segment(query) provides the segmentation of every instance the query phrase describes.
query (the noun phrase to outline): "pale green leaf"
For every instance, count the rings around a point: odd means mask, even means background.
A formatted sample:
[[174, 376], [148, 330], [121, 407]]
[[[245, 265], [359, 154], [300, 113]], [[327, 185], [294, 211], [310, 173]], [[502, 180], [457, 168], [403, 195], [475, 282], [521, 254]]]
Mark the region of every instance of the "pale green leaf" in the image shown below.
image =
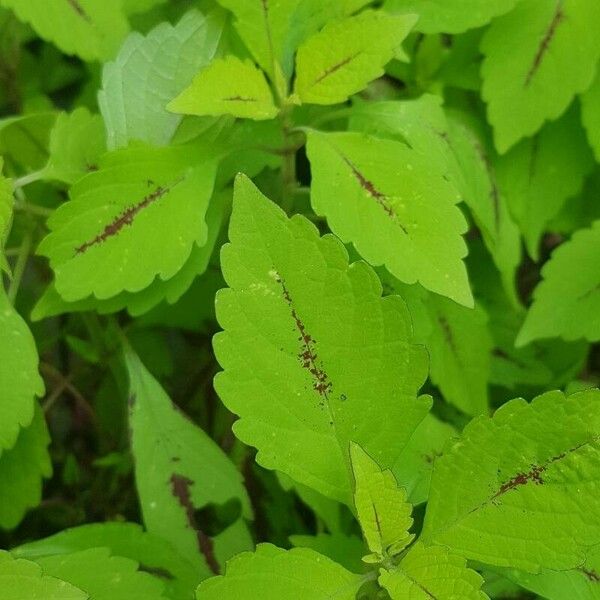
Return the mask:
[[510, 209], [523, 234], [529, 254], [536, 260], [539, 258], [539, 241], [548, 224], [559, 212], [567, 199], [581, 191], [585, 177], [593, 170], [594, 160], [579, 122], [577, 111], [572, 109], [560, 119], [545, 126], [535, 137], [521, 142], [510, 151], [498, 159], [495, 166], [498, 182], [502, 196], [506, 197]]
[[595, 500], [600, 481], [600, 391], [590, 390], [566, 397], [560, 392], [550, 392], [536, 398], [529, 404], [520, 399], [507, 402], [491, 417], [478, 417], [466, 426], [460, 439], [448, 445], [443, 456], [435, 463], [422, 537], [424, 542], [442, 544], [473, 560], [535, 572], [543, 568], [570, 569], [582, 564], [588, 552], [600, 539], [600, 507]]
[[89, 600], [88, 594], [59, 579], [45, 575], [37, 564], [23, 559], [13, 559], [9, 553], [0, 550], [0, 589], [7, 600]]
[[428, 409], [429, 399], [415, 397], [425, 377], [426, 359], [422, 348], [412, 345], [409, 315], [403, 302], [396, 296], [381, 298], [381, 285], [375, 273], [363, 261], [349, 265], [347, 253], [337, 238], [329, 235], [320, 238], [314, 225], [300, 215], [288, 220], [282, 210], [268, 200], [242, 176], [236, 182], [233, 211], [229, 234], [231, 243], [222, 248], [223, 275], [230, 288], [219, 292], [216, 301], [218, 321], [225, 330], [214, 338], [214, 349], [224, 372], [217, 375], [214, 386], [227, 407], [241, 417], [234, 425], [234, 432], [243, 441], [258, 448], [257, 462], [266, 468], [278, 470], [330, 497], [350, 505], [349, 441], [358, 442], [384, 469], [392, 466]]
[[110, 298], [123, 291], [138, 292], [151, 284], [156, 276], [166, 280], [174, 276], [186, 262], [194, 244], [204, 245], [208, 236], [204, 216], [212, 191], [215, 174], [214, 162], [195, 164], [193, 149], [185, 147], [163, 149], [139, 146], [104, 154], [98, 170], [78, 181], [70, 190], [71, 200], [59, 207], [48, 221], [51, 232], [40, 244], [37, 252], [49, 257], [56, 279], [56, 289], [66, 301], [77, 301], [93, 294], [100, 299]]
[[233, 55], [220, 59], [216, 59], [198, 73], [188, 87], [167, 106], [171, 112], [196, 115], [232, 115], [238, 117], [259, 120], [271, 119], [277, 116], [278, 110], [274, 103], [272, 94], [263, 72], [248, 60], [242, 60]]
[[[130, 381], [130, 424], [132, 432], [132, 447], [136, 468], [136, 484], [147, 530], [169, 541], [182, 555], [193, 561], [201, 576], [207, 577], [210, 570], [219, 571], [215, 547], [219, 542], [218, 537], [214, 540], [200, 530], [195, 520], [195, 511], [210, 505], [222, 505], [233, 500], [239, 502], [239, 518], [251, 518], [251, 510], [241, 477], [233, 464], [213, 440], [178, 411], [159, 384], [149, 373], [132, 351], [126, 351], [126, 360]], [[252, 544], [244, 526], [236, 529], [238, 552], [248, 548]], [[231, 551], [226, 558], [236, 553]], [[226, 529], [221, 535], [228, 535]]]
[[494, 18], [510, 11], [519, 0], [387, 0], [384, 5], [385, 9], [391, 12], [414, 13], [419, 17], [415, 29], [425, 33], [458, 33], [487, 24]]
[[378, 464], [355, 443], [351, 443], [350, 448], [351, 463], [355, 481], [354, 503], [358, 519], [369, 550], [382, 558], [391, 553], [396, 554], [403, 550], [412, 540], [414, 535], [408, 533], [413, 523], [411, 505], [407, 500], [406, 491], [399, 486], [390, 470], [380, 468]]
[[443, 176], [441, 171], [432, 170], [428, 161], [422, 154], [397, 141], [380, 139], [356, 133], [319, 133], [312, 130], [308, 136], [308, 154], [312, 168], [311, 202], [316, 213], [325, 216], [333, 232], [345, 243], [352, 242], [361, 256], [374, 266], [384, 265], [396, 277], [406, 283], [419, 282], [425, 287], [470, 307], [473, 302], [463, 258], [467, 255], [466, 245], [461, 236], [467, 229], [466, 219], [455, 205], [459, 198], [455, 189]]
[[106, 127], [108, 148], [112, 149], [127, 145], [128, 141], [137, 140], [156, 145], [168, 145], [182, 117], [166, 111], [166, 104], [185, 88], [199, 69], [209, 63], [218, 52], [223, 30], [223, 18], [216, 11], [205, 16], [193, 9], [184, 15], [176, 26], [163, 22], [144, 37], [137, 32], [130, 35], [121, 48], [115, 60], [104, 65], [102, 76], [102, 88], [99, 92], [98, 101]]
[[600, 162], [600, 71], [589, 88], [581, 96], [581, 103], [582, 121], [585, 128], [589, 142], [594, 151], [595, 156], [597, 161]]
[[26, 323], [15, 310], [8, 299], [3, 287], [0, 282], [0, 444], [0, 458], [2, 451], [13, 447], [19, 434], [20, 429], [29, 425], [33, 419], [35, 402], [35, 396], [41, 397], [44, 392], [44, 384], [38, 372], [38, 355], [34, 339]]
[[42, 478], [51, 476], [52, 468], [47, 448], [50, 440], [42, 411], [38, 407], [34, 414], [31, 424], [21, 430], [14, 446], [8, 450], [4, 450], [0, 456], [0, 480], [2, 484], [0, 488], [0, 528], [11, 529], [17, 526], [22, 519], [27, 510], [38, 505], [41, 499], [42, 489]]
[[566, 340], [584, 339], [595, 341], [600, 339], [600, 274], [597, 269], [600, 262], [600, 221], [596, 221], [591, 228], [577, 231], [570, 241], [566, 242], [557, 248], [542, 269], [542, 280], [534, 291], [534, 301], [527, 314], [526, 320], [517, 338], [517, 345], [521, 346], [539, 338], [560, 337]]
[[328, 558], [308, 548], [297, 548], [287, 551], [268, 544], [259, 544], [255, 553], [244, 553], [230, 560], [227, 565], [225, 575], [206, 580], [199, 587], [197, 593], [198, 600], [253, 600], [259, 598], [263, 600], [287, 598], [285, 600], [327, 600], [333, 598], [337, 600], [355, 600], [356, 594], [362, 583], [362, 578], [350, 572]]
[[381, 568], [378, 580], [381, 586], [387, 590], [392, 600], [432, 600], [488, 600], [487, 595], [480, 589], [483, 583], [483, 578], [474, 570], [467, 568], [465, 559], [446, 548], [439, 546], [426, 547], [418, 541], [409, 550], [396, 568], [388, 570]]
[[47, 538], [27, 543], [12, 550], [13, 555], [35, 561], [57, 555], [67, 555], [84, 550], [101, 547], [108, 548], [112, 555], [128, 558], [140, 564], [146, 572], [154, 573], [161, 577], [165, 583], [165, 594], [176, 600], [189, 600], [191, 593], [200, 581], [200, 577], [195, 566], [185, 558], [178, 554], [167, 541], [145, 531], [138, 524], [118, 522], [108, 522], [84, 525], [71, 529], [67, 529]]
[[45, 176], [69, 183], [73, 183], [87, 173], [96, 169], [99, 157], [105, 152], [106, 148], [104, 125], [102, 119], [99, 115], [92, 115], [85, 107], [79, 107], [71, 113], [61, 113], [57, 118], [50, 134], [50, 155], [48, 163], [45, 169]]
[[138, 571], [138, 564], [130, 559], [118, 556], [111, 556], [109, 550], [105, 548], [94, 548], [65, 555], [54, 555], [35, 560], [42, 568], [45, 575], [50, 575], [75, 586], [88, 594], [91, 600], [130, 600], [137, 597], [147, 600], [166, 600], [163, 591], [164, 585], [160, 580], [150, 574]]
[[319, 32], [306, 40], [298, 50], [296, 61], [296, 76], [294, 91], [302, 102], [317, 104], [333, 104], [345, 101], [350, 96], [362, 90], [371, 81], [383, 75], [384, 71], [383, 67], [391, 60], [416, 21], [413, 15], [392, 16], [380, 11], [366, 11], [356, 16], [330, 22]]
[[554, 120], [563, 113], [575, 95], [587, 89], [592, 82], [600, 54], [600, 37], [590, 24], [600, 22], [600, 4], [595, 0], [526, 0], [518, 3], [512, 12], [495, 20], [484, 36], [481, 47], [485, 57], [482, 67], [483, 86], [482, 95], [487, 104], [488, 118], [493, 127], [496, 146], [502, 154], [522, 138], [533, 135], [546, 120]]
[[87, 61], [108, 59], [114, 54], [129, 28], [128, 23], [122, 11], [121, 0], [44, 0], [1, 0], [0, 4], [13, 10], [19, 19], [30, 24], [41, 37], [56, 44], [66, 54], [74, 54]]

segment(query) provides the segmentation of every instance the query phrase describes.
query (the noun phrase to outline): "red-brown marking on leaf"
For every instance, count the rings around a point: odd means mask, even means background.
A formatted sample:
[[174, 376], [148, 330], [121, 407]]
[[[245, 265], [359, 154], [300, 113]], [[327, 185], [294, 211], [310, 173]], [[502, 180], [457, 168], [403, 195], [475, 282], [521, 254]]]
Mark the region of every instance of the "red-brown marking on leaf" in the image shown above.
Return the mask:
[[209, 567], [214, 574], [219, 574], [220, 568], [215, 556], [212, 539], [199, 529], [196, 523], [195, 514], [195, 510], [191, 498], [190, 488], [194, 483], [191, 479], [179, 474], [173, 473], [170, 479], [172, 494], [178, 501], [180, 505], [185, 511], [189, 529], [190, 527], [196, 534], [199, 550], [204, 557]]
[[135, 218], [141, 211], [157, 201], [180, 183], [185, 178], [181, 177], [169, 186], [164, 187], [159, 185], [155, 190], [144, 197], [141, 201], [126, 209], [110, 223], [106, 225], [103, 231], [91, 240], [83, 243], [75, 249], [75, 254], [83, 254], [91, 247], [101, 244], [111, 237], [115, 236], [126, 226], [131, 226]]
[[301, 342], [301, 350], [298, 356], [301, 362], [303, 368], [307, 369], [311, 374], [314, 380], [313, 387], [318, 394], [327, 399], [329, 392], [331, 392], [333, 385], [324, 369], [319, 366], [318, 361], [318, 357], [315, 346], [316, 341], [308, 332], [304, 324], [297, 313], [290, 294], [283, 279], [277, 273], [276, 281], [281, 285], [283, 296], [291, 311], [291, 316], [300, 335], [297, 341]]
[[474, 147], [480, 159], [484, 166], [490, 185], [490, 196], [493, 206], [496, 230], [499, 228], [500, 214], [500, 204], [499, 191], [491, 161], [486, 151], [479, 140], [474, 140]]
[[333, 74], [338, 71], [360, 55], [362, 52], [358, 52], [350, 56], [335, 64], [322, 73], [315, 81], [315, 85], [322, 82], [325, 79]]
[[379, 190], [376, 187], [372, 181], [368, 180], [352, 162], [345, 156], [340, 154], [345, 163], [349, 166], [353, 174], [361, 186], [371, 197], [375, 199], [377, 203], [384, 211], [388, 216], [394, 220], [406, 235], [408, 235], [408, 231], [399, 220], [398, 216], [391, 205], [387, 196]]
[[78, 1], [79, 0], [67, 0], [68, 3], [75, 12], [83, 19], [89, 23], [93, 23], [90, 17]]
[[588, 580], [594, 583], [599, 583], [600, 581], [600, 575], [596, 570], [584, 567], [582, 567], [576, 569], [581, 572]]
[[235, 101], [242, 102], [257, 102], [257, 98], [246, 97], [242, 97], [244, 96], [236, 95], [238, 96], [226, 97], [221, 100], [228, 102], [231, 101], [231, 102]]
[[539, 46], [531, 66], [527, 74], [524, 86], [527, 87], [538, 70], [553, 38], [560, 23], [564, 20], [565, 16], [562, 10], [562, 0], [558, 0], [556, 10], [552, 20]]

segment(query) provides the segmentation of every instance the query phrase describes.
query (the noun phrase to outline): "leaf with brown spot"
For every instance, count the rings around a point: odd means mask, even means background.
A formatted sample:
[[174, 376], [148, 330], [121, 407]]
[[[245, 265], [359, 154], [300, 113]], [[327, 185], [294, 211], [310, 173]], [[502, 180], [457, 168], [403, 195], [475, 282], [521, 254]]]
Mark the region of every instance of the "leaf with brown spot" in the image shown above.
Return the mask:
[[[536, 398], [529, 404], [522, 400], [513, 400], [504, 405], [491, 417], [478, 417], [467, 426], [459, 439], [448, 445], [443, 455], [435, 463], [422, 539], [427, 544], [435, 543], [448, 546], [472, 560], [533, 572], [543, 569], [564, 570], [579, 568], [600, 538], [600, 506], [596, 500], [600, 479], [600, 390], [589, 390], [568, 396], [560, 392], [550, 392]], [[547, 512], [550, 506], [561, 506], [560, 512]]]

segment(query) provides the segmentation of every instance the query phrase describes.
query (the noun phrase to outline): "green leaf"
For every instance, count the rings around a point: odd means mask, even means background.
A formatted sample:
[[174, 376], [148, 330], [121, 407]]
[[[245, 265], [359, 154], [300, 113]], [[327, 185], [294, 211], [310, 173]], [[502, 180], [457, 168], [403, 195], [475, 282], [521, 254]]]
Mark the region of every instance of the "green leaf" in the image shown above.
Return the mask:
[[112, 556], [107, 548], [93, 548], [66, 555], [58, 555], [41, 558], [36, 560], [42, 568], [45, 575], [50, 575], [75, 586], [88, 594], [92, 600], [129, 600], [137, 596], [146, 600], [166, 600], [162, 593], [164, 586], [162, 582], [150, 574], [138, 571], [138, 564], [128, 558]]
[[446, 548], [439, 546], [426, 547], [422, 543], [418, 542], [411, 547], [398, 566], [392, 570], [381, 569], [378, 581], [388, 592], [392, 600], [404, 600], [408, 598], [416, 600], [428, 600], [432, 599], [449, 600], [453, 599], [468, 600], [487, 600], [488, 596], [480, 589], [483, 583], [483, 578], [475, 571], [467, 568], [465, 559]]
[[534, 289], [534, 300], [516, 342], [519, 347], [537, 339], [553, 337], [561, 337], [566, 340], [584, 339], [595, 341], [600, 339], [600, 275], [597, 268], [600, 260], [600, 221], [596, 221], [591, 228], [577, 231], [570, 241], [566, 242], [557, 248], [542, 269], [543, 281]]
[[189, 600], [191, 593], [200, 581], [199, 573], [194, 565], [176, 552], [174, 548], [165, 540], [146, 532], [138, 524], [117, 522], [110, 522], [85, 525], [65, 530], [47, 538], [27, 543], [12, 550], [14, 556], [40, 562], [46, 557], [58, 555], [70, 555], [81, 551], [99, 547], [108, 548], [112, 555], [128, 558], [140, 564], [140, 570], [160, 576], [165, 583], [165, 594], [175, 600]]
[[580, 98], [581, 102], [582, 122], [586, 130], [589, 143], [593, 150], [597, 161], [600, 162], [600, 73], [599, 73], [588, 90], [583, 93]]
[[66, 0], [62, 2], [47, 2], [47, 0], [1, 0], [0, 4], [15, 11], [19, 19], [30, 24], [41, 37], [56, 44], [65, 54], [74, 54], [87, 61], [102, 60], [109, 58], [114, 54], [129, 29], [127, 21], [121, 9], [121, 0]]
[[240, 177], [236, 182], [233, 213], [229, 232], [231, 243], [223, 247], [221, 256], [224, 276], [230, 288], [219, 292], [216, 301], [218, 321], [225, 331], [214, 336], [215, 354], [224, 371], [216, 376], [215, 387], [226, 406], [241, 417], [234, 425], [234, 433], [243, 441], [258, 448], [257, 462], [266, 468], [278, 470], [329, 497], [351, 505], [351, 491], [348, 450], [350, 440], [358, 443], [385, 468], [392, 466], [428, 409], [429, 399], [415, 397], [425, 376], [426, 360], [422, 349], [412, 345], [409, 317], [404, 303], [397, 297], [381, 298], [381, 285], [373, 270], [361, 261], [348, 266], [348, 255], [338, 239], [330, 235], [320, 238], [315, 227], [302, 216], [287, 219], [283, 211], [266, 199], [247, 179]]
[[160, 149], [140, 146], [116, 151], [105, 155], [100, 162], [100, 168], [77, 182], [70, 190], [71, 200], [59, 207], [48, 221], [51, 232], [40, 244], [38, 252], [48, 257], [56, 277], [56, 289], [66, 301], [76, 301], [93, 294], [99, 299], [110, 298], [123, 291], [137, 292], [149, 286], [157, 275], [164, 281], [175, 275], [187, 261], [194, 244], [204, 245], [208, 236], [204, 215], [212, 190], [215, 173], [215, 163], [204, 163], [194, 166], [194, 151], [187, 147]]
[[27, 325], [10, 303], [0, 282], [0, 366], [0, 391], [0, 458], [2, 451], [13, 447], [22, 428], [30, 425], [34, 416], [35, 396], [41, 397], [44, 393], [44, 383], [38, 372], [38, 357], [35, 341]]
[[297, 548], [287, 551], [268, 544], [259, 544], [255, 553], [246, 552], [230, 560], [224, 576], [214, 577], [203, 582], [198, 588], [197, 595], [198, 600], [235, 600], [255, 598], [278, 600], [283, 597], [289, 600], [326, 600], [332, 598], [339, 600], [354, 600], [363, 580], [360, 576], [351, 573], [338, 564], [312, 550], [305, 548]]
[[50, 134], [50, 155], [48, 163], [44, 170], [45, 177], [55, 179], [72, 184], [86, 174], [96, 169], [99, 157], [105, 152], [106, 148], [104, 124], [100, 115], [92, 115], [85, 107], [79, 107], [71, 113], [61, 113], [57, 118]]
[[384, 6], [389, 12], [415, 13], [419, 18], [415, 26], [416, 30], [426, 33], [459, 33], [467, 30], [485, 25], [498, 16], [510, 11], [519, 0], [387, 0]]
[[43, 574], [42, 569], [35, 563], [21, 559], [13, 559], [8, 552], [0, 551], [0, 588], [5, 595], [12, 600], [89, 600], [89, 596], [84, 592], [63, 581]]
[[354, 573], [359, 573], [365, 570], [365, 565], [360, 558], [366, 554], [366, 547], [362, 539], [355, 535], [348, 535], [340, 532], [330, 533], [320, 533], [316, 535], [294, 535], [290, 536], [290, 543], [295, 547], [309, 548], [329, 558]]
[[194, 9], [185, 14], [175, 27], [164, 21], [144, 37], [135, 31], [127, 38], [115, 60], [104, 65], [102, 76], [102, 87], [98, 95], [98, 102], [106, 126], [108, 148], [113, 149], [124, 146], [133, 139], [156, 145], [168, 145], [182, 118], [165, 110], [166, 104], [185, 88], [198, 70], [210, 62], [219, 51], [223, 30], [223, 17], [215, 11], [205, 16]]
[[533, 135], [546, 120], [554, 120], [563, 113], [575, 95], [587, 89], [592, 82], [600, 53], [600, 38], [589, 24], [600, 22], [600, 4], [595, 0], [530, 0], [519, 2], [512, 12], [495, 20], [484, 36], [481, 47], [485, 57], [482, 67], [483, 86], [481, 95], [487, 104], [488, 121], [493, 125], [496, 146], [502, 154], [522, 138]]
[[356, 16], [328, 23], [322, 30], [305, 41], [298, 50], [296, 61], [296, 76], [294, 92], [302, 102], [316, 104], [332, 104], [343, 102], [350, 96], [362, 90], [371, 81], [383, 75], [384, 71], [383, 67], [393, 58], [394, 54], [408, 34], [417, 19], [412, 15], [392, 16], [380, 11], [366, 11]]
[[56, 112], [43, 112], [9, 117], [0, 120], [0, 154], [4, 154], [4, 160], [6, 164], [26, 172], [35, 171], [41, 169], [46, 165], [49, 155], [48, 149], [51, 130], [56, 119]]
[[244, 525], [235, 529], [234, 551], [229, 552], [227, 548], [219, 548], [228, 538], [227, 530], [213, 538], [201, 530], [195, 515], [197, 511], [212, 505], [224, 505], [233, 500], [239, 505], [235, 519], [251, 517], [251, 510], [240, 474], [215, 442], [177, 410], [159, 384], [148, 372], [132, 351], [126, 351], [126, 360], [130, 381], [130, 424], [132, 432], [132, 446], [136, 467], [136, 483], [146, 527], [151, 532], [169, 541], [181, 554], [194, 562], [202, 577], [219, 571], [219, 560], [224, 552], [228, 558], [237, 552], [247, 549], [251, 543]]
[[537, 261], [539, 257], [539, 241], [548, 224], [559, 212], [567, 199], [581, 191], [586, 176], [592, 171], [594, 164], [593, 157], [585, 138], [576, 110], [569, 110], [561, 119], [545, 126], [535, 137], [521, 142], [496, 162], [496, 170], [499, 187], [506, 198], [511, 211], [523, 234], [529, 254]]
[[473, 560], [535, 572], [543, 568], [570, 569], [582, 564], [589, 549], [597, 544], [600, 534], [600, 508], [594, 500], [600, 476], [600, 391], [591, 390], [565, 397], [561, 392], [550, 392], [536, 398], [529, 404], [520, 399], [508, 402], [498, 409], [493, 417], [478, 417], [466, 426], [460, 439], [448, 445], [443, 456], [436, 461], [422, 536], [423, 542], [442, 544]]
[[[51, 476], [52, 468], [47, 448], [50, 440], [42, 411], [37, 407], [30, 425], [21, 429], [15, 444], [11, 449], [3, 451], [0, 455], [0, 480], [2, 484], [0, 488], [0, 528], [11, 529], [18, 525], [27, 510], [38, 505], [41, 499], [42, 489], [42, 478]], [[2, 390], [8, 389], [2, 386]]]
[[4, 271], [9, 272], [9, 266], [4, 255], [4, 245], [9, 233], [12, 220], [13, 210], [13, 188], [12, 181], [2, 174], [4, 163], [3, 159], [0, 155], [0, 274]]
[[406, 491], [398, 485], [391, 471], [380, 468], [378, 464], [355, 443], [351, 443], [350, 448], [351, 463], [355, 480], [354, 503], [358, 519], [369, 550], [382, 558], [400, 553], [413, 539], [414, 535], [408, 533], [414, 521], [411, 516], [412, 506], [408, 503]]
[[259, 120], [273, 119], [277, 116], [278, 110], [274, 103], [272, 94], [263, 72], [248, 60], [242, 60], [233, 55], [220, 59], [216, 59], [197, 74], [189, 87], [187, 88], [168, 105], [168, 109], [173, 112], [197, 115], [232, 115], [238, 117]]
[[316, 213], [327, 217], [331, 229], [345, 243], [352, 242], [361, 256], [374, 266], [383, 265], [396, 277], [406, 283], [420, 282], [424, 287], [469, 306], [474, 304], [463, 259], [468, 252], [461, 236], [468, 228], [461, 211], [455, 206], [459, 198], [456, 190], [444, 178], [442, 173], [432, 169], [426, 158], [403, 143], [354, 133], [319, 133], [312, 130], [308, 136], [308, 154], [312, 168], [311, 202]]

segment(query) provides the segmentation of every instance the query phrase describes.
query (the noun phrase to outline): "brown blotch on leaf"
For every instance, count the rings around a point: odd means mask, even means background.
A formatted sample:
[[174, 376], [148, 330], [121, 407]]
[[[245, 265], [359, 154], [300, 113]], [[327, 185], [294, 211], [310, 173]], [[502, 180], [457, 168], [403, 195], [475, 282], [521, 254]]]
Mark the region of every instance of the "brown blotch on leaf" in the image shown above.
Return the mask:
[[358, 52], [353, 55], [347, 57], [341, 61], [335, 64], [322, 73], [315, 81], [315, 84], [321, 83], [325, 79], [341, 69], [361, 54], [361, 52]]
[[590, 581], [594, 583], [599, 583], [600, 581], [600, 574], [596, 571], [593, 569], [588, 568], [584, 567], [579, 567], [581, 568], [577, 569], [579, 571]]
[[90, 17], [79, 2], [76, 0], [67, 0], [68, 3], [75, 12], [79, 16], [91, 25], [92, 21]]
[[529, 86], [533, 77], [539, 69], [543, 59], [547, 52], [550, 44], [560, 23], [564, 20], [565, 16], [562, 10], [562, 0], [557, 1], [556, 11], [550, 24], [538, 48], [532, 64], [527, 74], [524, 85], [525, 87]]

